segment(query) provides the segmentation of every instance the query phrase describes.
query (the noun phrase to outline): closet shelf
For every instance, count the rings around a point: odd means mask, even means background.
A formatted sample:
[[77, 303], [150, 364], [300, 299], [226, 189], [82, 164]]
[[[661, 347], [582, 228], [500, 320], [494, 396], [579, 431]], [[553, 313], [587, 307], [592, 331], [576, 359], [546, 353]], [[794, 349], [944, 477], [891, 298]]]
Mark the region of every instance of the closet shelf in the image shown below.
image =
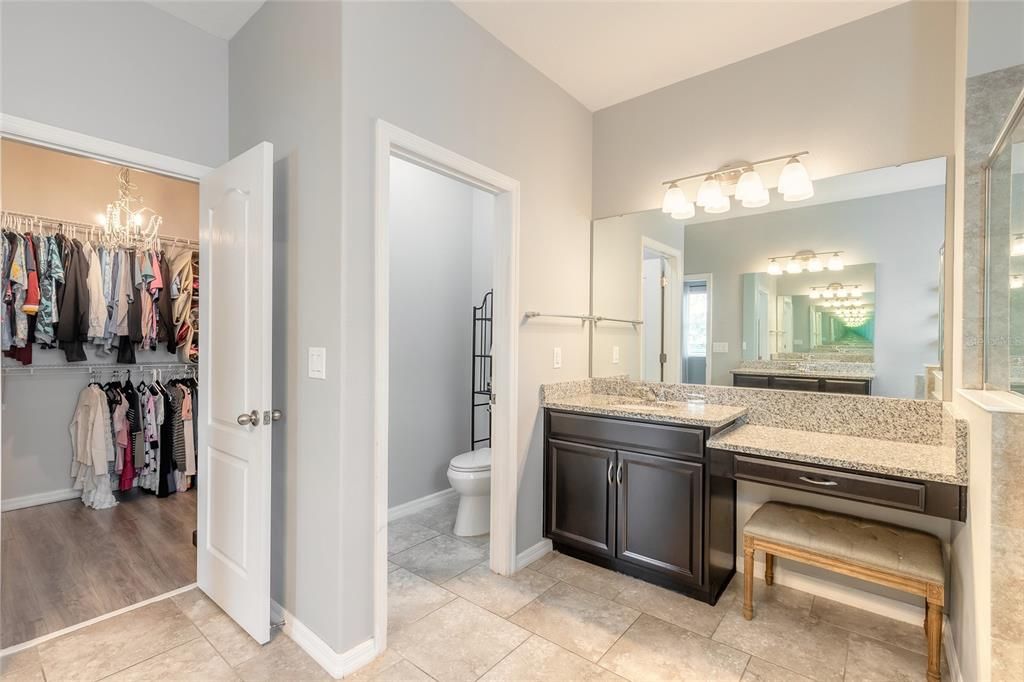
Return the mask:
[[196, 370], [199, 364], [190, 362], [169, 362], [163, 363], [109, 364], [91, 364], [57, 365], [3, 366], [0, 371], [4, 375], [32, 375], [37, 373], [56, 374], [123, 372], [159, 370]]

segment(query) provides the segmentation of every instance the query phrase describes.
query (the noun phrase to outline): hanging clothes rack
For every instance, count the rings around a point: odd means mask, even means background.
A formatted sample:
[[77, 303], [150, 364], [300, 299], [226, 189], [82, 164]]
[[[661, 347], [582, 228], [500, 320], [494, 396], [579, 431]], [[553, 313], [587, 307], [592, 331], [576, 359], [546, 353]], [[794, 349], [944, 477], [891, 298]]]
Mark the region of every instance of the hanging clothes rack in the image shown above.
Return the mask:
[[[25, 232], [33, 232], [46, 231], [65, 234], [75, 237], [98, 242], [103, 240], [104, 228], [99, 225], [77, 222], [39, 215], [8, 211], [4, 210], [0, 216], [0, 221], [3, 229]], [[199, 240], [177, 237], [158, 236], [155, 241], [159, 245], [167, 245], [186, 246], [196, 251], [199, 247]]]
[[199, 366], [195, 363], [178, 362], [176, 363], [95, 364], [53, 365], [3, 366], [0, 371], [5, 376], [12, 375], [57, 374], [90, 374], [95, 375], [108, 373], [115, 374], [136, 373], [154, 371], [179, 371], [196, 374]]

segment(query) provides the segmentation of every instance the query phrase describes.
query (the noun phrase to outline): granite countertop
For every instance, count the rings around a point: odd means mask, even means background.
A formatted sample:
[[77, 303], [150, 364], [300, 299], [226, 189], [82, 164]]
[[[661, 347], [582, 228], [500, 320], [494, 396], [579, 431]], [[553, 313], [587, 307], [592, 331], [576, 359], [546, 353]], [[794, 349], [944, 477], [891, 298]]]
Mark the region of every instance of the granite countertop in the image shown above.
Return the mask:
[[707, 442], [708, 447], [766, 457], [910, 478], [967, 485], [966, 456], [958, 457], [957, 449], [952, 445], [928, 445], [747, 424], [741, 424], [713, 436]]
[[857, 372], [817, 371], [783, 367], [777, 368], [746, 368], [740, 367], [729, 371], [733, 374], [750, 375], [783, 376], [836, 379], [871, 380], [875, 378], [875, 373]]
[[697, 426], [718, 427], [725, 426], [747, 413], [747, 408], [713, 404], [693, 404], [685, 402], [663, 401], [646, 401], [625, 396], [587, 393], [576, 395], [549, 399], [542, 403], [542, 407], [587, 414], [640, 419], [649, 421]]

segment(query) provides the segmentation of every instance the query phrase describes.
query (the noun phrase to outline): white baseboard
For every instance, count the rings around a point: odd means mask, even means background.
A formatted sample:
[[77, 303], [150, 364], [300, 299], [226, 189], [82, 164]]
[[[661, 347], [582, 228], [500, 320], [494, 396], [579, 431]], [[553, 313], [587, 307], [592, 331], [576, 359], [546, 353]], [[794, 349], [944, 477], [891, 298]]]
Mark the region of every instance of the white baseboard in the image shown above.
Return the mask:
[[955, 645], [953, 638], [952, 626], [948, 617], [944, 617], [943, 630], [943, 647], [950, 676], [952, 682], [964, 682]]
[[[923, 623], [925, 612], [924, 607], [910, 604], [855, 588], [785, 569], [777, 564], [775, 571], [775, 583], [897, 620], [919, 626]], [[755, 576], [762, 577], [764, 573], [763, 561], [755, 561]], [[737, 576], [742, 574], [742, 562], [737, 563]]]
[[282, 631], [298, 645], [329, 674], [335, 679], [341, 679], [352, 674], [374, 660], [379, 653], [375, 640], [371, 638], [344, 652], [338, 653], [302, 623], [275, 601], [271, 599], [271, 618], [273, 623], [283, 623]]
[[388, 521], [390, 522], [415, 513], [435, 505], [450, 497], [456, 496], [457, 494], [452, 487], [393, 507], [388, 509]]
[[517, 571], [527, 566], [553, 550], [552, 541], [549, 539], [542, 539], [541, 541], [527, 549], [517, 555], [515, 570]]
[[80, 490], [68, 489], [59, 490], [6, 499], [0, 502], [0, 511], [4, 512], [72, 499], [80, 498], [82, 494]]

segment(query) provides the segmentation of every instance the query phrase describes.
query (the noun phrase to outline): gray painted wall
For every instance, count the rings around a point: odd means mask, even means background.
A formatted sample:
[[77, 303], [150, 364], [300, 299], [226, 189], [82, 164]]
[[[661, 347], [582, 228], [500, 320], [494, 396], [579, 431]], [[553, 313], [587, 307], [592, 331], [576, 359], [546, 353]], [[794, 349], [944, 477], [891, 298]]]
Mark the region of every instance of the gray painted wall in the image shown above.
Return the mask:
[[[275, 406], [285, 411], [285, 421], [273, 430], [272, 596], [335, 650], [346, 650], [340, 632], [345, 611], [340, 585], [351, 580], [342, 570], [341, 539], [343, 464], [338, 452], [340, 392], [344, 380], [339, 313], [342, 281], [339, 273], [341, 208], [341, 10], [338, 3], [310, 2], [267, 2], [230, 42], [230, 150], [233, 157], [265, 139], [274, 144], [274, 282], [273, 391]], [[326, 347], [327, 380], [307, 379], [307, 347]]]
[[910, 2], [597, 112], [594, 117], [594, 217], [602, 217], [660, 207], [664, 180], [716, 168], [739, 159], [755, 160], [809, 149], [808, 166], [813, 178], [828, 177], [953, 153], [954, 2]]
[[914, 375], [923, 371], [923, 364], [937, 362], [938, 344], [938, 251], [942, 242], [945, 217], [945, 188], [941, 186], [866, 198], [687, 226], [685, 232], [685, 272], [713, 272], [713, 341], [729, 341], [729, 353], [714, 354], [712, 384], [731, 385], [730, 369], [737, 367], [741, 359], [742, 313], [741, 274], [763, 271], [770, 257], [806, 249], [842, 249], [846, 264], [876, 263], [876, 381], [872, 390], [878, 395], [914, 398]]
[[[406, 3], [347, 3], [343, 5], [343, 193], [345, 205], [342, 240], [341, 285], [345, 384], [340, 412], [342, 420], [342, 480], [336, 496], [342, 503], [342, 535], [348, 551], [342, 565], [343, 649], [369, 638], [372, 620], [372, 459], [373, 311], [373, 238], [372, 223], [374, 121], [379, 117], [521, 181], [522, 194], [520, 250], [520, 310], [586, 311], [588, 307], [589, 233], [591, 190], [591, 115], [587, 110], [449, 3]], [[520, 486], [517, 540], [520, 552], [541, 540], [542, 428], [538, 403], [540, 383], [587, 377], [588, 335], [579, 325], [537, 320], [520, 325], [518, 454], [524, 465]], [[556, 346], [563, 349], [563, 368], [552, 369], [552, 350]]]
[[143, 2], [38, 2], [6, 1], [0, 4], [2, 38], [0, 111], [14, 115], [206, 165], [216, 166], [227, 159], [228, 103], [227, 99], [228, 43]]
[[[392, 158], [389, 217], [390, 239], [390, 307], [389, 508], [450, 488], [446, 471], [452, 456], [469, 450], [472, 336], [470, 322], [475, 302], [489, 286], [490, 238], [485, 229], [493, 226], [493, 198], [481, 190], [400, 159]], [[477, 229], [476, 215], [485, 213], [489, 203], [490, 217]]]

